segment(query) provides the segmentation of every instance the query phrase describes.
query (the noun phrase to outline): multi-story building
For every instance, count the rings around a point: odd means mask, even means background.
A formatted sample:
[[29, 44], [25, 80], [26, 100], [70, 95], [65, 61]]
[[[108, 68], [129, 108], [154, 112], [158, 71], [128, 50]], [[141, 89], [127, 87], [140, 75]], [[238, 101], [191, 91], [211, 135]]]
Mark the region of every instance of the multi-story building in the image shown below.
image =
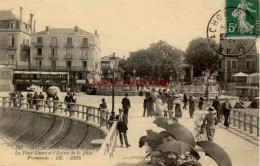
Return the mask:
[[[7, 65], [6, 70], [7, 68], [10, 73], [13, 73], [13, 68], [15, 68], [15, 65], [27, 65], [30, 61], [30, 49], [31, 35], [33, 32], [35, 28], [33, 28], [33, 14], [30, 14], [30, 18], [29, 21], [24, 21], [23, 16], [23, 9], [24, 8], [20, 7], [20, 16], [19, 18], [15, 16], [11, 10], [0, 10], [0, 65]], [[1, 88], [0, 86], [0, 89], [8, 91], [12, 89], [12, 80], [9, 80], [8, 88]], [[7, 77], [4, 75], [2, 75], [3, 71], [1, 74], [1, 78], [5, 78], [5, 81], [8, 78], [12, 79], [12, 75]]]
[[236, 81], [234, 75], [240, 72], [250, 75], [254, 73], [259, 73], [259, 58], [257, 52], [256, 45], [254, 40], [245, 39], [241, 39], [236, 41], [240, 42], [241, 40], [245, 40], [247, 41], [243, 42], [245, 44], [245, 48], [251, 48], [248, 52], [244, 54], [239, 56], [234, 56], [240, 54], [239, 49], [234, 49], [233, 47], [236, 46], [227, 40], [222, 40], [221, 44], [222, 44], [226, 47], [231, 48], [234, 50], [231, 55], [230, 57], [224, 56], [220, 56], [220, 61], [219, 80], [222, 84], [224, 89], [227, 91], [229, 91], [231, 95], [234, 94], [240, 95], [243, 93], [240, 93], [242, 90], [244, 95], [256, 94], [252, 92], [254, 91], [249, 89], [259, 89], [259, 85], [255, 84], [243, 84], [243, 85], [239, 82]]
[[[78, 89], [84, 91], [89, 84], [93, 83], [94, 79], [100, 80], [100, 52], [101, 54], [99, 36], [96, 30], [94, 35], [81, 29], [76, 26], [74, 29], [56, 28], [51, 29], [47, 26], [45, 31], [38, 32], [33, 34], [32, 37], [30, 57], [30, 63], [28, 66], [18, 65], [17, 70], [21, 71], [23, 70], [32, 72], [30, 74], [35, 74], [34, 78], [42, 80], [35, 81], [35, 84], [41, 86], [45, 89], [50, 86], [53, 85], [60, 87], [64, 91], [68, 86], [75, 90]], [[53, 81], [54, 75], [59, 75], [59, 72], [63, 72], [63, 76], [61, 75], [55, 78], [56, 81]], [[18, 86], [22, 84], [19, 81], [14, 83]], [[45, 82], [48, 81], [48, 84]]]

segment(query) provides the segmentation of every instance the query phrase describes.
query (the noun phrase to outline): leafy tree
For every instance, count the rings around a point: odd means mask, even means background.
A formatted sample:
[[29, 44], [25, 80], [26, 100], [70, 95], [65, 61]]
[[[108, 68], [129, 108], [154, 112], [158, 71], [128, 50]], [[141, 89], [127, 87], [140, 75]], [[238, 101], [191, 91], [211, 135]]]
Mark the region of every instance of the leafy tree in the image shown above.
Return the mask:
[[148, 49], [144, 49], [133, 52], [130, 52], [130, 56], [127, 60], [127, 65], [126, 70], [129, 74], [133, 75], [133, 71], [135, 68], [136, 72], [135, 75], [140, 77], [142, 78], [146, 77], [151, 78], [169, 78], [170, 75], [169, 70], [171, 69], [172, 71], [171, 76], [172, 74], [175, 78], [176, 76], [176, 71], [181, 61], [182, 61], [183, 51], [180, 50], [175, 48], [164, 41], [161, 41], [161, 40], [156, 43], [152, 43]]
[[198, 38], [196, 39], [195, 39], [190, 42], [188, 47], [186, 51], [185, 60], [186, 63], [193, 65], [193, 70], [194, 76], [201, 76], [203, 70], [209, 69], [211, 72], [217, 68], [218, 60], [218, 56], [217, 54], [210, 45], [207, 39], [205, 38]]

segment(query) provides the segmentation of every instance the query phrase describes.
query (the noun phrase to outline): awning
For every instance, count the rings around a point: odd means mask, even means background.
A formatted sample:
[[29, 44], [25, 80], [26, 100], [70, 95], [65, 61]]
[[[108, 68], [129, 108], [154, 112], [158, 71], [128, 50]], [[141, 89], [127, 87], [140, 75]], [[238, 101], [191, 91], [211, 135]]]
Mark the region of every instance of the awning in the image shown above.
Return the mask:
[[47, 72], [33, 71], [14, 71], [15, 74], [35, 74], [50, 75], [66, 75], [69, 73], [67, 72]]
[[254, 77], [259, 77], [259, 73], [254, 73], [252, 74], [248, 75]]
[[240, 72], [238, 73], [237, 73], [231, 76], [236, 77], [248, 77], [248, 75], [244, 73]]

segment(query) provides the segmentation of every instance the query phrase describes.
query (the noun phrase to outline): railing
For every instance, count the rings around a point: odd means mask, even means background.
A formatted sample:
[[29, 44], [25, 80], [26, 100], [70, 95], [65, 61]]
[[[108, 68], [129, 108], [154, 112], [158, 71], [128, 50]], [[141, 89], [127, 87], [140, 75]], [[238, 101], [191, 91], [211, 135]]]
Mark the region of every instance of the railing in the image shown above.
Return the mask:
[[73, 55], [71, 54], [65, 54], [64, 59], [71, 60], [72, 60]]
[[68, 103], [57, 101], [47, 100], [22, 98], [0, 97], [0, 106], [3, 108], [10, 108], [10, 107], [22, 110], [26, 109], [38, 112], [44, 112], [48, 113], [61, 115], [64, 116], [76, 118], [80, 120], [83, 120], [89, 123], [91, 123], [99, 127], [104, 127], [105, 129], [109, 129], [110, 127], [108, 122], [109, 118], [109, 114], [108, 110], [99, 109], [99, 108], [72, 103]]
[[[244, 131], [247, 131], [249, 127], [249, 130], [250, 134], [253, 134], [254, 132], [254, 128], [256, 128], [256, 133], [258, 137], [259, 135], [259, 115], [255, 115], [247, 112], [234, 109], [230, 111], [231, 112], [229, 120], [230, 125], [233, 121], [233, 126], [237, 126], [240, 130], [242, 127]], [[259, 111], [258, 109], [255, 111]]]
[[38, 47], [43, 47], [44, 46], [44, 42], [42, 41], [40, 42], [36, 42], [32, 43], [33, 46]]
[[43, 59], [43, 55], [41, 54], [35, 54], [35, 59]]
[[246, 83], [240, 82], [236, 82], [236, 86], [259, 86], [259, 83]]
[[117, 121], [113, 121], [112, 128], [111, 126], [110, 130], [102, 144], [100, 148], [97, 156], [103, 159], [105, 159], [109, 161], [113, 157], [116, 145], [117, 135], [117, 123], [118, 123]]
[[88, 48], [89, 47], [88, 43], [81, 43], [81, 48]]
[[59, 47], [59, 46], [58, 42], [51, 42], [50, 45], [50, 47]]
[[54, 54], [50, 54], [49, 57], [49, 59], [58, 59], [58, 55], [56, 54], [52, 55]]
[[87, 67], [85, 66], [71, 66], [70, 68], [66, 66], [55, 66], [55, 68], [54, 68], [51, 66], [43, 66], [39, 67], [35, 66], [25, 66], [17, 65], [17, 66], [16, 70], [19, 71], [25, 71], [23, 70], [30, 71], [39, 71], [37, 70], [46, 71], [58, 71], [62, 72], [71, 71], [87, 71]]
[[74, 47], [74, 43], [65, 43], [65, 48], [73, 48]]

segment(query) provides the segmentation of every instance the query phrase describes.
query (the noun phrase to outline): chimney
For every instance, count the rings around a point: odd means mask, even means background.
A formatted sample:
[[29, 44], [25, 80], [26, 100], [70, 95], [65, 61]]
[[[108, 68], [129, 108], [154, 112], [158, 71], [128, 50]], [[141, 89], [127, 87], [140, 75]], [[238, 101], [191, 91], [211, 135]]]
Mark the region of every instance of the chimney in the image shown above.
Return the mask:
[[97, 37], [98, 33], [97, 30], [95, 30], [95, 34]]
[[33, 16], [35, 15], [31, 14], [30, 15], [30, 23], [31, 31], [33, 34], [33, 29], [32, 25], [33, 21]]
[[46, 26], [46, 33], [49, 33], [49, 26]]
[[34, 21], [33, 32], [34, 34], [36, 31], [35, 26], [36, 22], [37, 21]]
[[22, 23], [22, 19], [23, 7], [20, 7], [20, 26]]
[[75, 34], [79, 32], [79, 30], [78, 26], [75, 26], [74, 30]]

